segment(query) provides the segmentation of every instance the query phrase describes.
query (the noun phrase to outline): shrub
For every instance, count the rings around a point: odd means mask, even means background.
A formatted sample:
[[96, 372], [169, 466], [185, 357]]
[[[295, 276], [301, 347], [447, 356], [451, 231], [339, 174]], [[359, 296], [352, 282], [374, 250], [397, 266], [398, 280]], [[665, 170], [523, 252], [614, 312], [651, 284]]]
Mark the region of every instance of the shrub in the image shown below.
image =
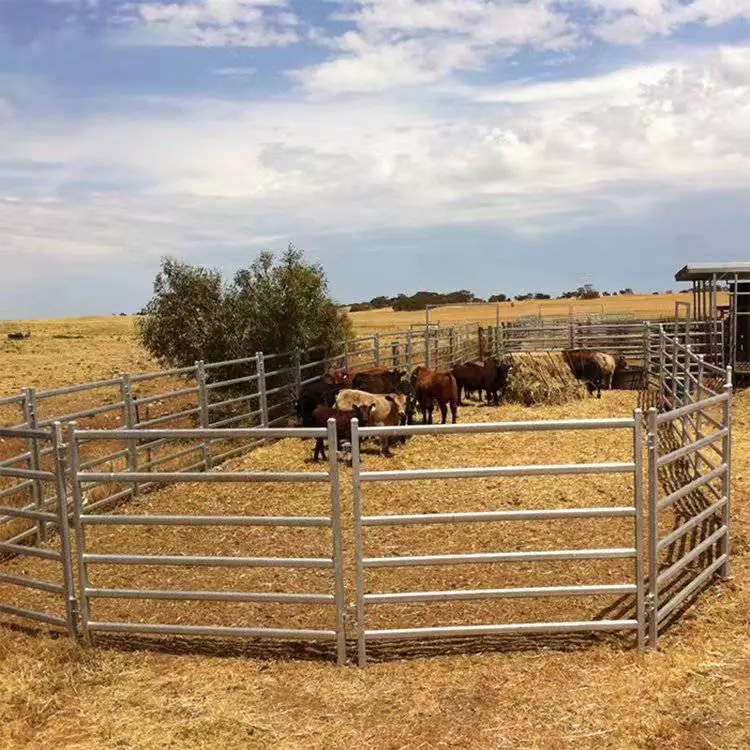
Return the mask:
[[350, 325], [346, 314], [341, 312], [330, 296], [324, 271], [319, 265], [307, 263], [302, 252], [291, 245], [277, 258], [272, 252], [264, 251], [248, 268], [238, 271], [230, 283], [226, 282], [219, 271], [191, 265], [169, 258], [164, 259], [154, 284], [154, 296], [145, 309], [146, 315], [139, 323], [141, 341], [148, 351], [162, 363], [176, 367], [188, 366], [199, 360], [210, 362], [230, 360], [251, 356], [257, 351], [272, 353], [319, 347], [321, 351], [314, 358], [333, 352], [338, 344], [350, 336]]

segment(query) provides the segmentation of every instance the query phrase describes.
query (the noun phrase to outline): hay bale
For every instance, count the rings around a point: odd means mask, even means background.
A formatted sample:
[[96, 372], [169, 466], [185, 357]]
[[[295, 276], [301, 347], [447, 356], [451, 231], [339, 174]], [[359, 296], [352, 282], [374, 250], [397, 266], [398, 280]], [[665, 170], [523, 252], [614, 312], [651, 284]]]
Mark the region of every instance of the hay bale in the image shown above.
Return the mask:
[[558, 405], [586, 398], [588, 394], [586, 386], [574, 377], [561, 352], [525, 352], [505, 355], [505, 361], [514, 364], [505, 398], [511, 402], [520, 403], [526, 406], [543, 405]]

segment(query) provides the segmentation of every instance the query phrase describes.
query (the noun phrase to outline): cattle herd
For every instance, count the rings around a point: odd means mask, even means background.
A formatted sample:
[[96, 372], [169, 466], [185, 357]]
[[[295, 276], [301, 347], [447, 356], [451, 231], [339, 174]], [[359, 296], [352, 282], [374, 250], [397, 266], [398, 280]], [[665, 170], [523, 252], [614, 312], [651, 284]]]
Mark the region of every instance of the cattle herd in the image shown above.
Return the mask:
[[[420, 410], [423, 424], [432, 424], [435, 406], [440, 409], [443, 425], [447, 422], [448, 408], [454, 424], [463, 395], [476, 394], [481, 402], [484, 393], [489, 404], [499, 405], [505, 395], [513, 368], [510, 364], [491, 358], [484, 362], [468, 362], [454, 366], [451, 371], [440, 371], [419, 366], [410, 371], [377, 367], [356, 371], [349, 369], [330, 370], [320, 379], [302, 387], [295, 405], [299, 427], [324, 427], [331, 418], [335, 419], [339, 444], [351, 441], [351, 420], [356, 418], [360, 426], [396, 426], [413, 424], [415, 411]], [[595, 391], [600, 399], [603, 385], [612, 390], [615, 373], [628, 365], [623, 357], [596, 351], [579, 349], [564, 352], [565, 360], [576, 378], [586, 383], [591, 393]], [[312, 459], [326, 458], [323, 438], [317, 438]], [[389, 457], [394, 438], [381, 437], [381, 453]]]

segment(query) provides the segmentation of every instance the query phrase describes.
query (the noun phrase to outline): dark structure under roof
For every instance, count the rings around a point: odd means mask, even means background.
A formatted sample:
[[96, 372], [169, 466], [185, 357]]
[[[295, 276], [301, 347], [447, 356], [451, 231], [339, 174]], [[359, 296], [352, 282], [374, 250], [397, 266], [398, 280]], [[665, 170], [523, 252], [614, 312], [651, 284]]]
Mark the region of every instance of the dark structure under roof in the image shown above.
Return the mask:
[[[676, 281], [691, 282], [693, 287], [692, 318], [713, 321], [716, 325], [711, 327], [712, 349], [715, 359], [732, 366], [738, 375], [750, 376], [750, 262], [723, 262], [719, 263], [699, 263], [689, 264], [680, 269], [675, 276]], [[719, 294], [728, 295], [728, 302], [719, 305]]]

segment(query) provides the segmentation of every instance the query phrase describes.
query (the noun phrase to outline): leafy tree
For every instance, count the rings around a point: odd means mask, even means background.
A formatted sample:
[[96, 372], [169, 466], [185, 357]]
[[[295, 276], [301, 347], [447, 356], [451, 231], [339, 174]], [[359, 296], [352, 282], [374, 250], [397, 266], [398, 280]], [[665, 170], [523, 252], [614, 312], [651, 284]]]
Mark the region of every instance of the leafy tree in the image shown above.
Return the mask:
[[144, 309], [144, 317], [139, 320], [140, 338], [143, 345], [156, 359], [169, 366], [188, 366], [198, 360], [217, 361], [228, 359], [224, 355], [232, 349], [228, 303], [228, 292], [219, 271], [190, 265], [171, 258], [164, 258], [159, 272], [154, 282], [154, 296]]
[[543, 293], [537, 293], [533, 296], [535, 300], [546, 300], [551, 299], [551, 295]]
[[154, 284], [154, 296], [145, 309], [146, 315], [140, 322], [141, 342], [155, 358], [171, 366], [188, 366], [201, 359], [208, 362], [245, 358], [259, 351], [271, 353], [319, 347], [329, 353], [344, 339], [350, 336], [350, 322], [329, 296], [326, 277], [321, 266], [307, 263], [302, 252], [292, 245], [277, 258], [272, 252], [264, 251], [248, 268], [238, 271], [231, 283], [226, 282], [219, 271], [195, 266], [169, 258], [164, 259]]
[[488, 302], [492, 303], [497, 302], [505, 302], [509, 299], [507, 295], [503, 294], [496, 294], [498, 295], [493, 295], [489, 298]]
[[580, 299], [596, 299], [601, 296], [599, 292], [590, 284], [586, 284], [577, 289], [576, 296]]

